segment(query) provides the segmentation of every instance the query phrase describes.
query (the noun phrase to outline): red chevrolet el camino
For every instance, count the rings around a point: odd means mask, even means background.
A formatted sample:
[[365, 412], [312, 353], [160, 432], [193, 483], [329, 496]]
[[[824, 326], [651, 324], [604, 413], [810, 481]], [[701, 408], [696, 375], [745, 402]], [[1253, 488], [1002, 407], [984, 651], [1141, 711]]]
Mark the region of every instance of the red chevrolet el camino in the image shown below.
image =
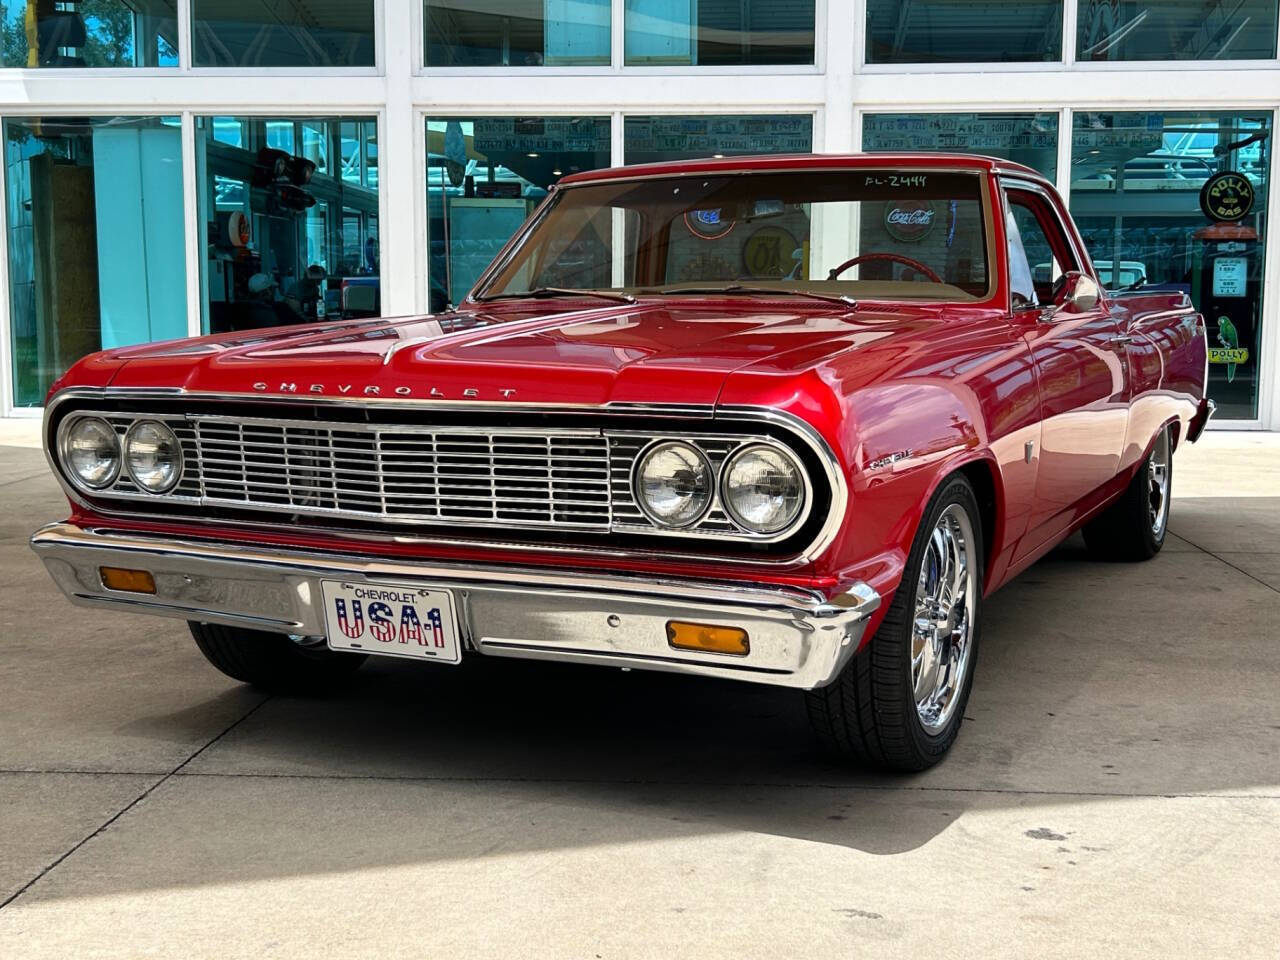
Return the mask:
[[1006, 161], [944, 154], [735, 158], [607, 170], [566, 177], [454, 310], [428, 317], [313, 324], [105, 351], [82, 360], [53, 387], [44, 431], [50, 461], [71, 502], [71, 517], [36, 532], [31, 543], [66, 596], [83, 606], [185, 619], [204, 656], [229, 676], [273, 690], [332, 689], [373, 653], [456, 665], [463, 657], [505, 656], [678, 672], [801, 688], [819, 736], [858, 762], [911, 771], [936, 763], [956, 738], [974, 676], [984, 598], [1079, 528], [1098, 556], [1126, 561], [1153, 557], [1167, 536], [1173, 450], [1201, 433], [1208, 418], [1205, 324], [1182, 293], [1105, 293], [1060, 197], [1037, 172]]

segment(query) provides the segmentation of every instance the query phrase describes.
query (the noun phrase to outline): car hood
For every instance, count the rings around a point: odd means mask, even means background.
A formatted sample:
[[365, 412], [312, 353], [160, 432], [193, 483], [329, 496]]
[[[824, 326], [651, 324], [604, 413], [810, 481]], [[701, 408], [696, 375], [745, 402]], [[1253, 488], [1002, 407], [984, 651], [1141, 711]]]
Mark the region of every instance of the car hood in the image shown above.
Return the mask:
[[925, 322], [918, 310], [908, 315], [854, 312], [840, 305], [796, 307], [795, 302], [753, 300], [732, 303], [611, 305], [563, 310], [541, 302], [462, 311], [421, 318], [338, 322], [214, 336], [111, 351], [109, 356], [121, 364], [112, 387], [159, 387], [218, 394], [275, 395], [284, 394], [552, 404], [660, 403], [705, 405], [715, 403], [729, 374], [748, 366], [780, 373], [795, 372], [863, 339], [880, 339], [892, 328]]

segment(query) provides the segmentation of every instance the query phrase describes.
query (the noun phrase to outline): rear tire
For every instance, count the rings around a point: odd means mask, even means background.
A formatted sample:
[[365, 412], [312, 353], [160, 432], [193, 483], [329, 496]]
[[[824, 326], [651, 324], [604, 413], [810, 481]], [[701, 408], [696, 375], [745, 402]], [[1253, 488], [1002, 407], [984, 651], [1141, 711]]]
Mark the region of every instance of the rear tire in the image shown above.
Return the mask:
[[322, 645], [306, 645], [282, 634], [189, 621], [188, 625], [198, 647], [209, 662], [227, 676], [272, 692], [308, 695], [329, 693], [345, 685], [366, 659], [365, 655], [335, 652]]
[[1099, 559], [1114, 561], [1140, 561], [1150, 559], [1161, 550], [1167, 535], [1172, 477], [1172, 442], [1170, 426], [1165, 426], [1157, 436], [1151, 451], [1119, 499], [1083, 527], [1084, 539], [1091, 553]]
[[921, 771], [941, 761], [958, 734], [972, 684], [977, 658], [984, 564], [980, 511], [973, 488], [961, 474], [943, 483], [926, 508], [910, 552], [899, 587], [874, 637], [845, 667], [832, 685], [806, 693], [809, 717], [816, 734], [830, 749], [862, 764], [900, 772]]

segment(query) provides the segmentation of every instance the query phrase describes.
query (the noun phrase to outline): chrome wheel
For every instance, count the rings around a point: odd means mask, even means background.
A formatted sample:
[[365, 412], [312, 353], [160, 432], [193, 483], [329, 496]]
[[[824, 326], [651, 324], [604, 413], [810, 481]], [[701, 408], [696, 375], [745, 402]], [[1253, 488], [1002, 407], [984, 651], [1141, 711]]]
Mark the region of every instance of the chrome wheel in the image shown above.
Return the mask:
[[926, 731], [932, 734], [940, 732], [951, 720], [967, 677], [974, 629], [971, 613], [976, 607], [977, 572], [971, 569], [976, 557], [973, 529], [967, 510], [953, 502], [940, 515], [925, 549], [915, 596], [911, 659], [911, 682], [918, 716]]
[[1170, 446], [1169, 431], [1167, 427], [1159, 433], [1147, 462], [1148, 496], [1148, 517], [1152, 531], [1157, 541], [1161, 538], [1167, 519], [1169, 507], [1170, 468]]

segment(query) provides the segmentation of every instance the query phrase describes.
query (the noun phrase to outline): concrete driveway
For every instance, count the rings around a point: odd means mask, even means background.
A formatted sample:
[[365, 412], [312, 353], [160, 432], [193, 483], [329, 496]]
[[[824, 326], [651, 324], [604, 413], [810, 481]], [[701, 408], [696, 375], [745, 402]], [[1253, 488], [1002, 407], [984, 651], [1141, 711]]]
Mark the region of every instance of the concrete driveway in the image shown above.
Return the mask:
[[371, 957], [760, 958], [875, 955], [1066, 957], [1274, 957], [1280, 921], [1280, 449], [1275, 438], [1214, 435], [1175, 458], [1175, 501], [1167, 550], [1147, 565], [1097, 565], [1073, 540], [990, 600], [975, 689], [960, 739], [948, 761], [921, 777], [891, 778], [845, 769], [816, 750], [796, 694], [724, 682], [468, 659], [460, 668], [371, 663], [349, 695], [319, 702], [262, 696], [207, 667], [181, 623], [77, 610], [63, 601], [25, 543], [30, 531], [66, 510], [37, 450], [0, 447], [0, 957]]

